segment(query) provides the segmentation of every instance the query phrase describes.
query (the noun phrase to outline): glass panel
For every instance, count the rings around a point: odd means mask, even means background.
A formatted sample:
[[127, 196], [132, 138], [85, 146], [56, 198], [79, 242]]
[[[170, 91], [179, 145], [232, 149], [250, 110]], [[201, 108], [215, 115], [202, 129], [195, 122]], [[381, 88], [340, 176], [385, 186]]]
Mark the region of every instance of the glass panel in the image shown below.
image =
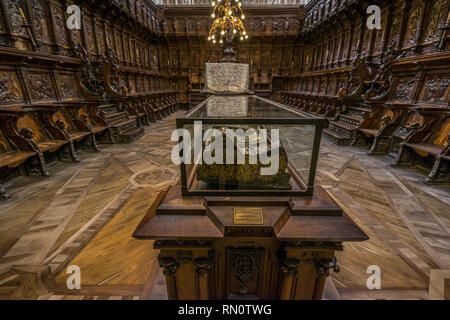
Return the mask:
[[190, 137], [185, 140], [190, 145], [184, 148], [188, 154], [186, 168], [186, 175], [188, 191], [238, 191], [242, 190], [251, 191], [297, 191], [301, 192], [307, 190], [314, 141], [315, 125], [224, 125], [219, 123], [214, 125], [202, 125], [198, 122], [195, 126], [185, 124], [186, 133], [189, 132]]
[[300, 177], [301, 180], [307, 185], [308, 183], [311, 164], [314, 140], [316, 127], [312, 125], [306, 125], [302, 126], [283, 126], [280, 135], [280, 140], [288, 156], [291, 165]]
[[192, 113], [188, 114], [188, 118], [193, 118], [197, 119], [204, 118], [231, 118], [235, 119], [244, 118], [254, 118], [258, 119], [267, 118], [279, 119], [294, 118], [307, 118], [288, 109], [266, 101], [254, 96], [213, 96], [202, 105], [195, 109], [194, 109]]

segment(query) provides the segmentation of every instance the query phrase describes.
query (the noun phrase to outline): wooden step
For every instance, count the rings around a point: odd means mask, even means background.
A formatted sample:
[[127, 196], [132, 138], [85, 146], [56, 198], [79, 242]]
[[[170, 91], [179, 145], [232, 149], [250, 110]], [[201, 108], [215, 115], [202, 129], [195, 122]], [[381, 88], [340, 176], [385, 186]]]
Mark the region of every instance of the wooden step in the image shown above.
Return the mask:
[[360, 116], [345, 114], [340, 114], [339, 117], [342, 118], [359, 123], [364, 119]]
[[370, 108], [356, 107], [351, 106], [347, 108], [350, 110], [352, 110], [357, 111], [362, 113], [367, 112], [371, 112], [371, 109]]
[[341, 128], [350, 132], [351, 131], [357, 130], [357, 126], [355, 125], [350, 124], [346, 122], [341, 121], [337, 120], [339, 121], [331, 121], [330, 124]]
[[142, 136], [144, 135], [145, 131], [144, 132], [144, 127], [134, 127], [127, 130], [120, 134], [120, 138], [119, 140], [123, 143], [130, 143], [136, 140]]
[[133, 122], [135, 123], [137, 121], [134, 119], [121, 119], [117, 122], [115, 122], [110, 125], [115, 128], [119, 128], [123, 126], [127, 125]]
[[112, 118], [118, 117], [121, 116], [125, 116], [126, 114], [126, 112], [118, 112], [114, 113], [107, 113], [105, 116], [108, 120]]
[[331, 138], [336, 144], [341, 145], [349, 145], [350, 143], [350, 139], [339, 133], [331, 129], [327, 128], [326, 128], [323, 130], [324, 134], [325, 134]]

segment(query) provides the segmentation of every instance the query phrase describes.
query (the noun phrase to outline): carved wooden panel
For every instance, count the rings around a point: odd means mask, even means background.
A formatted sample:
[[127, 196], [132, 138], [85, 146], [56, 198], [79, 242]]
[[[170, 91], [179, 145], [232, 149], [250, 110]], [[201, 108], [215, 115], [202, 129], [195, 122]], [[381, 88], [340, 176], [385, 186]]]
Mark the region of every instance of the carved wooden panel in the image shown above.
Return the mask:
[[408, 17], [406, 31], [404, 37], [403, 43], [403, 47], [408, 47], [412, 46], [416, 44], [416, 41], [419, 23], [423, 12], [423, 6], [422, 2], [417, 2], [416, 0], [416, 2], [410, 10]]
[[437, 103], [443, 103], [448, 102], [450, 79], [450, 74], [442, 75], [444, 74], [436, 74], [434, 75], [430, 75], [426, 77], [420, 96], [419, 100], [422, 102]]
[[33, 100], [43, 100], [56, 99], [55, 91], [53, 85], [51, 77], [49, 73], [43, 70], [41, 71], [32, 71], [26, 72], [26, 77], [30, 91], [32, 101]]
[[83, 21], [84, 33], [85, 31], [86, 48], [90, 54], [96, 54], [96, 46], [94, 32], [93, 28], [92, 19], [88, 15], [84, 15]]
[[70, 42], [67, 36], [66, 30], [67, 30], [66, 24], [66, 20], [65, 11], [61, 5], [55, 2], [51, 2], [51, 8], [55, 21], [55, 34], [57, 41], [58, 46], [62, 47], [62, 50], [61, 54], [68, 55], [70, 54], [69, 50], [70, 46]]
[[5, 104], [17, 102], [21, 102], [25, 100], [23, 94], [17, 75], [14, 71], [6, 70], [0, 70], [0, 104]]
[[75, 99], [79, 97], [77, 90], [77, 86], [75, 78], [76, 77], [72, 74], [60, 74], [59, 77], [59, 90], [61, 94], [62, 99]]

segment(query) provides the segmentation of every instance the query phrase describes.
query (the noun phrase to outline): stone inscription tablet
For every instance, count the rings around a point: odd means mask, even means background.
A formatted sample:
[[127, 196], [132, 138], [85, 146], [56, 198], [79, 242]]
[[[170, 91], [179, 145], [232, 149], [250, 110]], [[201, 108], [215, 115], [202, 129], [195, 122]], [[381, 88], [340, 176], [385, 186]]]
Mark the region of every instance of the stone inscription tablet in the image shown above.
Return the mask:
[[206, 77], [205, 90], [209, 91], [222, 92], [242, 93], [248, 91], [249, 79], [249, 64], [229, 63], [206, 63]]

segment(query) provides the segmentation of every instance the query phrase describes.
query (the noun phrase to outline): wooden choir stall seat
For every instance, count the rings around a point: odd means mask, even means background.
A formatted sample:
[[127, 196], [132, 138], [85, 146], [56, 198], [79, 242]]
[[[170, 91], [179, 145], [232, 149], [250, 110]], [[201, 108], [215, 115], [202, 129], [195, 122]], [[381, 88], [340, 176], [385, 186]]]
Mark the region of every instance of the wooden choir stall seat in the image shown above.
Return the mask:
[[88, 124], [86, 119], [82, 120], [76, 116], [76, 113], [72, 113], [72, 118], [65, 109], [53, 113], [51, 120], [54, 124], [56, 126], [64, 132], [65, 136], [71, 140], [75, 143], [80, 145], [84, 149], [90, 149], [98, 152], [99, 150], [95, 134], [90, 128]]
[[48, 113], [38, 110], [34, 113], [28, 112], [17, 120], [17, 126], [19, 130], [26, 132], [27, 138], [33, 140], [41, 153], [50, 158], [54, 153], [58, 160], [64, 158], [69, 159], [74, 162], [78, 162], [79, 160], [75, 152], [72, 139], [64, 134], [63, 130], [48, 120]]
[[394, 113], [387, 111], [380, 114], [374, 115], [371, 116], [369, 113], [362, 113], [363, 119], [356, 132], [352, 145], [370, 146], [369, 154], [376, 155], [380, 155], [388, 153], [392, 147], [393, 135], [397, 128], [398, 128], [401, 117], [394, 117]]
[[76, 118], [81, 120], [88, 127], [90, 132], [95, 136], [96, 141], [104, 143], [115, 143], [112, 133], [112, 131], [105, 118], [97, 112], [95, 108], [90, 108], [83, 106], [78, 109], [75, 115]]
[[448, 116], [443, 119], [434, 119], [422, 126], [414, 123], [411, 127], [411, 131], [405, 139], [400, 145], [399, 153], [393, 166], [413, 166], [420, 160], [431, 158], [433, 162], [432, 168], [424, 183], [450, 183], [450, 167], [449, 163], [450, 157], [450, 119]]
[[[4, 169], [12, 169], [17, 168], [23, 164], [29, 159], [33, 157], [37, 157], [39, 155], [34, 151], [23, 151], [18, 149], [14, 147], [10, 144], [0, 129], [0, 171]], [[4, 187], [0, 183], [0, 199], [3, 200], [7, 199], [11, 197], [6, 191]], [[27, 172], [27, 168], [21, 168], [20, 173]]]

